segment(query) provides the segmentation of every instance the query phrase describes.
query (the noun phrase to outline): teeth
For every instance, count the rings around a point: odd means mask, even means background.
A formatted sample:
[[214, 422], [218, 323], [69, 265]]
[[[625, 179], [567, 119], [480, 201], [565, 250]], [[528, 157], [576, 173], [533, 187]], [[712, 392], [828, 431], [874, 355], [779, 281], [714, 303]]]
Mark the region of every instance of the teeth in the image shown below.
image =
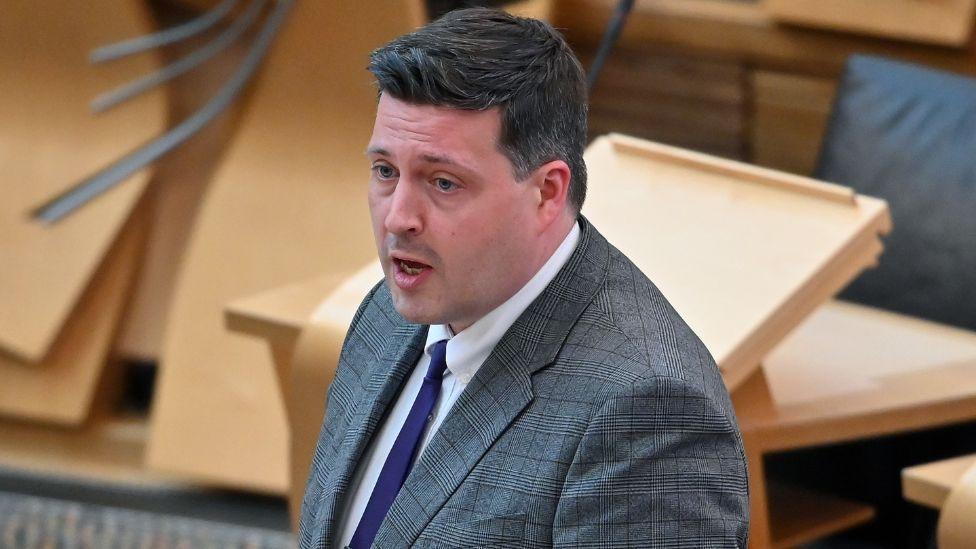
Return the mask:
[[416, 268], [409, 266], [405, 261], [400, 261], [400, 266], [403, 271], [410, 275], [416, 275], [421, 274], [422, 268]]

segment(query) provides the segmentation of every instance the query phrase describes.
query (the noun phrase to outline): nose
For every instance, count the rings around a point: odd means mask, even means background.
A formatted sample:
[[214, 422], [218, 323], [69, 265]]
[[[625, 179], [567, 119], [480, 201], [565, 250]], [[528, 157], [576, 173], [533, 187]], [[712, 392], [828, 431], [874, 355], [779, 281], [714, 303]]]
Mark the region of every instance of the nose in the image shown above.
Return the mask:
[[384, 221], [385, 227], [389, 233], [402, 235], [407, 234], [418, 234], [423, 231], [424, 209], [422, 191], [412, 182], [402, 175], [390, 197], [390, 204]]

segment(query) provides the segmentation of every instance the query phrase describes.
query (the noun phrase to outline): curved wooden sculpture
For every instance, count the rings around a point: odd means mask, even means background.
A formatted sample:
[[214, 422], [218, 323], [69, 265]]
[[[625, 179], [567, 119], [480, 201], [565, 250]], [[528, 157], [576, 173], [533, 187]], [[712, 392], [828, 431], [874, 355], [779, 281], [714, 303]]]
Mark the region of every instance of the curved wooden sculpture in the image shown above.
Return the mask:
[[376, 95], [365, 67], [369, 51], [420, 22], [420, 2], [405, 0], [394, 3], [372, 0], [361, 2], [298, 2], [277, 39], [237, 136], [209, 190], [188, 248], [171, 309], [154, 406], [148, 457], [150, 466], [202, 481], [275, 493], [287, 491], [287, 431], [284, 410], [271, 362], [258, 343], [226, 333], [221, 323], [220, 308], [231, 299], [327, 271], [338, 272], [361, 265], [374, 253], [365, 204], [366, 165], [362, 153], [371, 129]]
[[168, 105], [162, 92], [150, 93], [106, 116], [92, 116], [87, 103], [98, 92], [158, 67], [158, 59], [148, 54], [111, 67], [93, 68], [86, 59], [89, 50], [103, 43], [150, 31], [150, 20], [141, 1], [112, 2], [100, 0], [78, 10], [70, 3], [5, 2], [0, 8], [0, 73], [11, 76], [0, 89], [0, 163], [4, 168], [0, 180], [0, 296], [0, 415], [75, 426], [86, 418], [142, 251], [145, 219], [138, 218], [136, 206], [150, 176], [148, 170], [134, 176], [127, 184], [65, 224], [47, 227], [29, 218], [30, 208], [114, 160], [123, 151], [165, 129]]
[[88, 102], [99, 92], [159, 67], [154, 56], [141, 56], [110, 67], [94, 68], [87, 63], [87, 52], [99, 44], [148, 31], [150, 24], [142, 2], [98, 0], [87, 4], [81, 11], [73, 3], [4, 2], [0, 10], [0, 73], [9, 76], [0, 90], [0, 164], [4, 167], [0, 180], [0, 262], [5, 266], [0, 273], [0, 347], [7, 354], [27, 363], [37, 363], [46, 355], [141, 194], [150, 176], [145, 172], [135, 175], [130, 182], [66, 223], [49, 227], [30, 219], [29, 213], [35, 206], [112, 161], [133, 146], [164, 130], [166, 122], [166, 101], [161, 91], [150, 93], [111, 113], [96, 117], [88, 110]]

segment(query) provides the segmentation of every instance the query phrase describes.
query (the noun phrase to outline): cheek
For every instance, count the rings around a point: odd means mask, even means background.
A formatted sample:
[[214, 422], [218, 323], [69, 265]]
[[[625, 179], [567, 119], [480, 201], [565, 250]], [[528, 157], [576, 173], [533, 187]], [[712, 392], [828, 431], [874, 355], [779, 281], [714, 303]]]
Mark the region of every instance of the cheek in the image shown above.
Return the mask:
[[382, 225], [382, 221], [385, 217], [386, 213], [386, 203], [381, 196], [377, 196], [372, 190], [368, 193], [368, 197], [367, 201], [371, 219], [374, 230], [378, 231]]

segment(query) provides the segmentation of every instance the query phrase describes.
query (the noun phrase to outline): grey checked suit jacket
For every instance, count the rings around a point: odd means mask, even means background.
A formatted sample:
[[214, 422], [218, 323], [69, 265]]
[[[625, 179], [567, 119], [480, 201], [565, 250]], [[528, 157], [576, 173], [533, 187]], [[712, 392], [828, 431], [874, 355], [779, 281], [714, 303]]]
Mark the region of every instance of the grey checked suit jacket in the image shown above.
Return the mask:
[[[746, 547], [748, 524], [747, 472], [740, 433], [722, 379], [708, 351], [649, 280], [582, 217], [579, 246], [555, 278], [508, 331], [468, 385], [412, 469], [376, 537], [374, 547], [390, 548], [409, 547]], [[406, 323], [394, 309], [388, 289], [381, 282], [369, 293], [352, 321], [329, 394], [325, 418], [313, 460], [302, 509], [299, 539], [302, 547], [332, 547], [338, 518], [360, 457], [423, 350], [427, 327]]]

